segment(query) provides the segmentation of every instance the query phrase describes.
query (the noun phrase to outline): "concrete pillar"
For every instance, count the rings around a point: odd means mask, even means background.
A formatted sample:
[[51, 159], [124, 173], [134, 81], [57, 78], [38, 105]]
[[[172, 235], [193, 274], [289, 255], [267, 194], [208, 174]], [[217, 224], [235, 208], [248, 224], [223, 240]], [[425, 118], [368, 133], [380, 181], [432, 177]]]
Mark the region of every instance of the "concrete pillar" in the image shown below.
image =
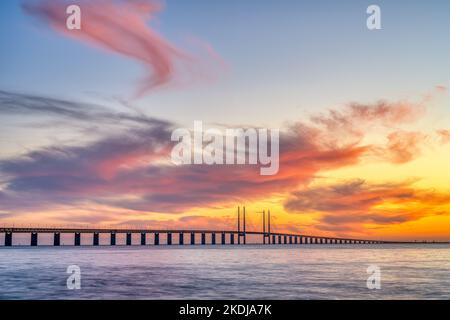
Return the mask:
[[303, 244], [303, 238], [301, 235], [299, 238], [299, 244]]
[[38, 244], [38, 234], [36, 232], [32, 232], [31, 235], [31, 246], [37, 246]]
[[293, 240], [292, 236], [289, 236], [289, 244], [293, 244]]
[[206, 244], [206, 235], [207, 234], [203, 233], [201, 235], [201, 244], [204, 245]]
[[5, 246], [12, 246], [12, 232], [6, 232], [5, 235]]
[[234, 234], [232, 233], [230, 233], [230, 244], [233, 245], [234, 245]]
[[226, 243], [225, 233], [222, 233], [221, 236], [221, 241], [222, 245], [225, 245]]
[[214, 245], [216, 244], [216, 235], [217, 234], [213, 233], [211, 235], [211, 244]]
[[81, 244], [81, 234], [78, 232], [76, 232], [74, 236], [74, 245], [76, 246], [80, 246]]
[[276, 236], [274, 235], [272, 235], [272, 244], [276, 244]]
[[116, 244], [116, 234], [115, 232], [111, 232], [110, 237], [110, 244], [111, 246], [115, 246]]
[[132, 244], [132, 234], [128, 232], [126, 235], [126, 244], [127, 246], [131, 246]]
[[159, 245], [159, 233], [155, 233], [154, 236], [154, 245]]
[[146, 233], [144, 232], [141, 233], [141, 237], [140, 244], [143, 246], [147, 245], [146, 244]]
[[94, 232], [93, 237], [93, 245], [95, 246], [99, 246], [99, 234], [98, 232]]
[[278, 244], [282, 244], [282, 238], [280, 234], [278, 237]]
[[184, 245], [184, 235], [183, 233], [179, 233], [179, 245]]
[[195, 233], [192, 232], [191, 235], [191, 242], [190, 240], [191, 244], [191, 245], [195, 245]]
[[54, 234], [53, 245], [56, 246], [60, 246], [60, 234], [59, 232], [55, 232]]
[[167, 245], [172, 245], [172, 233], [167, 233]]

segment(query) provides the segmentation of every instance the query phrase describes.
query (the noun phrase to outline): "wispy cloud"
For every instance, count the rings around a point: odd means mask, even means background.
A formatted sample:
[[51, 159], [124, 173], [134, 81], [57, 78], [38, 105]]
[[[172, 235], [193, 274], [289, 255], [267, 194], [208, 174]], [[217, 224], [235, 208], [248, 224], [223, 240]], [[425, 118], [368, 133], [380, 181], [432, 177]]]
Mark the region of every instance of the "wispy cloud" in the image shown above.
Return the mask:
[[[139, 97], [147, 93], [152, 89], [166, 85], [177, 79], [179, 80], [188, 73], [192, 78], [201, 75], [192, 72], [199, 64], [200, 60], [178, 48], [160, 35], [148, 24], [163, 7], [161, 1], [145, 0], [116, 1], [102, 0], [91, 1], [83, 0], [74, 1], [54, 0], [41, 0], [33, 3], [24, 3], [23, 7], [26, 12], [41, 19], [63, 35], [93, 46], [99, 47], [141, 62], [147, 69], [146, 79], [142, 82], [136, 93], [135, 97]], [[82, 11], [82, 25], [81, 30], [69, 30], [66, 26], [66, 6], [78, 3]], [[197, 40], [196, 44], [200, 47], [199, 51], [203, 54], [202, 58], [217, 62], [221, 60], [209, 44], [203, 43]]]

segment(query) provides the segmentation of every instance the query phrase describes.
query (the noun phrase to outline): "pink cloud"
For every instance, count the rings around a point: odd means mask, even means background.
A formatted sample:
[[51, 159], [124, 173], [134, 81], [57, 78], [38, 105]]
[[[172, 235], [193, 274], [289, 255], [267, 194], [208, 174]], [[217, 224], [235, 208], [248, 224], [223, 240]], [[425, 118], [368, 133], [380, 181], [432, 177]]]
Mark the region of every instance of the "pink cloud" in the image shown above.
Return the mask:
[[[66, 2], [57, 0], [43, 0], [36, 4], [24, 4], [24, 8], [27, 13], [40, 18], [62, 34], [84, 43], [102, 48], [138, 61], [145, 65], [148, 73], [147, 77], [141, 84], [136, 93], [136, 97], [140, 97], [153, 89], [167, 84], [182, 76], [181, 68], [191, 72], [195, 63], [193, 57], [172, 45], [149, 26], [148, 22], [162, 9], [162, 3], [149, 0], [112, 1], [104, 0], [87, 1], [83, 0]], [[69, 30], [66, 26], [66, 6], [76, 4], [80, 6], [82, 19], [81, 30]], [[211, 46], [204, 44], [208, 49], [207, 55], [214, 51]]]

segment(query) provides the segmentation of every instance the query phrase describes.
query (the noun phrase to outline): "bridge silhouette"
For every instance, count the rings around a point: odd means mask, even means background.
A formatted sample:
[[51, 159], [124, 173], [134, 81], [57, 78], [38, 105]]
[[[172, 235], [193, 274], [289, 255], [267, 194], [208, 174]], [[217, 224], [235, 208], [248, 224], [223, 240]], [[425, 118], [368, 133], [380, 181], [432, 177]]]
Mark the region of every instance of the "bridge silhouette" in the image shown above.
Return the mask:
[[[5, 233], [4, 246], [9, 247], [13, 245], [13, 234], [30, 234], [30, 246], [38, 246], [38, 234], [53, 234], [53, 246], [61, 246], [61, 234], [73, 234], [73, 246], [81, 246], [81, 235], [91, 234], [92, 238], [92, 246], [100, 246], [100, 234], [109, 234], [110, 238], [109, 245], [113, 246], [116, 245], [116, 239], [118, 234], [126, 234], [126, 246], [132, 246], [132, 234], [140, 234], [140, 240], [139, 244], [143, 246], [150, 244], [147, 240], [148, 235], [153, 235], [153, 245], [183, 245], [187, 244], [194, 245], [198, 244], [203, 245], [247, 245], [247, 235], [260, 236], [261, 244], [282, 245], [323, 244], [376, 244], [399, 243], [413, 243], [407, 242], [346, 238], [318, 236], [302, 234], [272, 232], [271, 227], [271, 219], [270, 210], [260, 212], [263, 216], [263, 231], [246, 231], [246, 211], [244, 206], [241, 214], [241, 208], [238, 206], [237, 219], [237, 230], [167, 229], [166, 230], [156, 229], [98, 228], [44, 228], [22, 227], [0, 227], [0, 233]], [[185, 242], [185, 235], [190, 236], [189, 242]], [[165, 235], [165, 243], [159, 240]], [[200, 235], [200, 241], [197, 241], [197, 235]], [[177, 239], [174, 239], [174, 235], [177, 235]]]

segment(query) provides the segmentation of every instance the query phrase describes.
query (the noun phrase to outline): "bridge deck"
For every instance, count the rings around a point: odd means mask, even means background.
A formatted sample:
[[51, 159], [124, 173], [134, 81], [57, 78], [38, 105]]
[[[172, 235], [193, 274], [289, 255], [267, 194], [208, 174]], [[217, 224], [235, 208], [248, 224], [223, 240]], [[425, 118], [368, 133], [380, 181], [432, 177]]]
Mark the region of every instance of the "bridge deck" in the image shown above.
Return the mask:
[[326, 241], [346, 241], [355, 242], [384, 243], [416, 243], [414, 242], [382, 241], [383, 240], [366, 239], [344, 238], [319, 236], [303, 234], [269, 232], [251, 231], [247, 231], [227, 230], [195, 229], [133, 229], [111, 228], [47, 228], [43, 227], [39, 228], [28, 227], [30, 228], [16, 227], [0, 227], [0, 233], [63, 233], [84, 234], [88, 233], [92, 234], [97, 233], [136, 234], [193, 234], [216, 234], [253, 235], [257, 235], [269, 237], [277, 236], [291, 238], [316, 239]]

